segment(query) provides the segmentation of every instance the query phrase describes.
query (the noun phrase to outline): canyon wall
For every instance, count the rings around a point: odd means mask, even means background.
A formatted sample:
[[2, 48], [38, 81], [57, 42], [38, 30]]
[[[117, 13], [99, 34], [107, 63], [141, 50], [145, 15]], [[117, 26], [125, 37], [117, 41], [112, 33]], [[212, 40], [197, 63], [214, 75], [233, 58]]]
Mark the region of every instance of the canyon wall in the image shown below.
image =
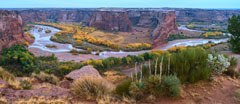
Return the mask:
[[102, 30], [111, 31], [116, 31], [131, 32], [132, 30], [132, 26], [130, 21], [126, 12], [122, 11], [113, 11], [115, 12], [109, 11], [103, 11], [87, 9], [88, 10], [74, 9], [69, 10], [61, 9], [47, 9], [41, 10], [35, 9], [33, 10], [25, 10], [19, 11], [22, 17], [23, 17], [23, 21], [26, 23], [31, 22], [29, 23], [38, 22], [65, 22], [72, 23], [70, 22], [80, 23], [80, 22], [85, 26], [92, 26]]
[[24, 35], [23, 29], [22, 20], [21, 16], [17, 13], [13, 11], [10, 11], [0, 10], [0, 52], [3, 48], [7, 48], [15, 44], [17, 44], [21, 43], [25, 41], [29, 41], [31, 40], [30, 37]]
[[[154, 30], [154, 32], [153, 33], [149, 32], [149, 37], [153, 38], [155, 40], [154, 44], [157, 44], [166, 42], [166, 40], [169, 34], [177, 31], [176, 22], [176, 16], [174, 11], [164, 10], [159, 10], [137, 9], [114, 9], [107, 8], [103, 9], [37, 9], [23, 10], [19, 10], [20, 13], [23, 18], [24, 23], [33, 22], [69, 22], [67, 23], [75, 22], [80, 23], [80, 22], [85, 26], [92, 26], [102, 30], [111, 31], [132, 32], [134, 31], [132, 27], [139, 27], [150, 28], [150, 30]], [[159, 38], [163, 38], [164, 39], [159, 39]]]
[[226, 25], [228, 21], [228, 19], [234, 15], [240, 15], [240, 10], [238, 9], [225, 9], [227, 10], [219, 9], [172, 9], [176, 11], [177, 18], [177, 22], [187, 22], [185, 23], [194, 22], [205, 22], [211, 24], [221, 24]]

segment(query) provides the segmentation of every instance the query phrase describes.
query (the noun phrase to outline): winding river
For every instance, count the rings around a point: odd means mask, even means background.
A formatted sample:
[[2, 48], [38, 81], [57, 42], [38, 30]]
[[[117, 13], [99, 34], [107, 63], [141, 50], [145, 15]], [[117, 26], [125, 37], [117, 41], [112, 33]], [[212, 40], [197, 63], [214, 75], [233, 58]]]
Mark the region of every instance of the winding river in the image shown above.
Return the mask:
[[[60, 30], [49, 26], [35, 25], [35, 27], [30, 30], [30, 33], [34, 35], [35, 39], [35, 42], [29, 46], [29, 50], [38, 56], [49, 54], [54, 54], [62, 61], [72, 61], [70, 60], [77, 61], [82, 61], [90, 59], [98, 59], [110, 57], [123, 57], [129, 55], [135, 55], [144, 53], [150, 51], [150, 50], [141, 51], [133, 52], [125, 52], [121, 51], [119, 52], [115, 52], [105, 51], [100, 53], [98, 57], [98, 55], [91, 54], [85, 55], [87, 54], [73, 55], [70, 53], [69, 53], [72, 49], [76, 49], [70, 44], [63, 44], [51, 41], [50, 38], [56, 33], [60, 31]], [[205, 44], [211, 41], [211, 42], [216, 43], [225, 42], [229, 39], [180, 39], [182, 40], [177, 40], [171, 41], [166, 44], [165, 44], [158, 48], [155, 49], [160, 50], [166, 50], [172, 47], [177, 46], [194, 46], [202, 44]], [[46, 33], [45, 31], [47, 30], [51, 30], [51, 33]], [[46, 46], [49, 46], [47, 45], [57, 46], [51, 48]], [[39, 31], [40, 28], [44, 29], [41, 31]], [[79, 51], [81, 51], [81, 49], [77, 49]]]

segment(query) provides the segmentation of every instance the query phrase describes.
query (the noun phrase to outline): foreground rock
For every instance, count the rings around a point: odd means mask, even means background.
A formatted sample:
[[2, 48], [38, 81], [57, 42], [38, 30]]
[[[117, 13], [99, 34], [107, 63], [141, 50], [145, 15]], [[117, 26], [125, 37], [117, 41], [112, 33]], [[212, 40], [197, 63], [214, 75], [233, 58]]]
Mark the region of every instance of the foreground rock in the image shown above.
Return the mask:
[[2, 97], [6, 98], [7, 102], [10, 103], [19, 99], [24, 99], [37, 98], [42, 97], [47, 99], [60, 98], [67, 98], [71, 97], [71, 95], [68, 89], [61, 88], [54, 85], [49, 84], [45, 83], [41, 83], [39, 84], [33, 85], [33, 88], [30, 90], [16, 90], [8, 88], [0, 88], [1, 96], [4, 96]]
[[15, 44], [24, 43], [22, 42], [28, 41], [32, 41], [32, 40], [29, 36], [25, 35], [24, 35], [22, 19], [20, 15], [17, 13], [13, 11], [10, 11], [0, 10], [0, 52], [3, 48], [7, 48]]
[[78, 79], [82, 77], [89, 76], [97, 77], [101, 77], [101, 75], [99, 73], [93, 66], [89, 65], [87, 66], [85, 66], [80, 69], [76, 70], [75, 70], [71, 72], [67, 75], [64, 77], [69, 80], [74, 80]]

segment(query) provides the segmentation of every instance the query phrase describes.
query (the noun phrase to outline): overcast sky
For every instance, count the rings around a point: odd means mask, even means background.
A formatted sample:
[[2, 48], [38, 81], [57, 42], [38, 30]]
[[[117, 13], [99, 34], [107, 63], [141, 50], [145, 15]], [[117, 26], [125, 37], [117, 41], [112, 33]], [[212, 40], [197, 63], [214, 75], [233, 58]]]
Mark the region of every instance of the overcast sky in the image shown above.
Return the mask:
[[88, 8], [107, 7], [115, 7], [134, 8], [149, 8], [147, 7], [154, 8], [166, 7], [183, 8], [240, 8], [240, 0], [1, 0], [0, 3], [0, 8]]

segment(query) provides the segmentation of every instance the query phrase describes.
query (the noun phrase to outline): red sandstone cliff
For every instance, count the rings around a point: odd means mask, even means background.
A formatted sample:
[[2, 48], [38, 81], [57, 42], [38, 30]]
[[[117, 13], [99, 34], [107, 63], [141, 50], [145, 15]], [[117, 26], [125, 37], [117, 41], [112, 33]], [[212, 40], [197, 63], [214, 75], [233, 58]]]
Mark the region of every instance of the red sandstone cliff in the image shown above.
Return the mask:
[[31, 40], [30, 37], [24, 35], [23, 29], [22, 20], [21, 16], [16, 13], [17, 12], [12, 11], [8, 11], [0, 10], [0, 51], [4, 48], [6, 48], [12, 46], [12, 45], [21, 43], [25, 41], [29, 41]]
[[129, 20], [127, 12], [123, 11], [110, 11], [90, 10], [63, 10], [53, 9], [51, 10], [27, 10], [19, 11], [22, 17], [23, 17], [23, 21], [26, 23], [31, 22], [41, 22], [39, 21], [46, 22], [68, 22], [73, 23], [71, 22], [83, 23], [84, 26], [92, 26], [102, 30], [111, 31], [131, 32], [132, 30], [132, 28], [131, 21]]
[[152, 37], [154, 38], [153, 47], [156, 47], [166, 42], [167, 42], [167, 38], [169, 37], [169, 34], [175, 34], [179, 31], [178, 30], [176, 23], [176, 15], [174, 11], [168, 11], [170, 12], [162, 13], [162, 18], [158, 18], [160, 19], [159, 22], [159, 23], [152, 33]]
[[92, 16], [90, 21], [89, 26], [92, 26], [102, 30], [118, 31], [127, 32], [131, 32], [132, 30], [132, 26], [131, 21], [130, 21], [126, 12], [114, 12], [104, 11], [100, 11], [102, 12], [97, 12], [92, 15], [94, 16]]

